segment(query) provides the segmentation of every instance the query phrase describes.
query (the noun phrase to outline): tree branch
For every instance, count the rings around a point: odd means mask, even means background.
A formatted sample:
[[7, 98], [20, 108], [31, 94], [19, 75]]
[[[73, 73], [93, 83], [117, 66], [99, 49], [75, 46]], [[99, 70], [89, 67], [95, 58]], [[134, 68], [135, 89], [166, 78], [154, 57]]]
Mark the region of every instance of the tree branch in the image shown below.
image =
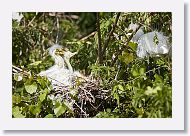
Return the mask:
[[146, 72], [142, 74], [131, 80], [127, 81], [127, 83], [133, 82], [134, 81], [140, 78], [146, 74], [150, 72], [154, 72], [154, 71], [159, 69], [162, 68], [166, 68], [170, 69], [166, 66], [162, 66], [149, 70]]
[[55, 43], [57, 44], [59, 39], [59, 19], [57, 13], [56, 15], [56, 28], [57, 30]]
[[123, 47], [119, 50], [115, 56], [114, 60], [112, 61], [112, 65], [115, 63], [118, 58], [118, 57], [122, 52], [123, 51], [127, 50], [125, 49], [128, 45], [128, 44], [133, 37], [135, 35], [142, 25], [140, 23], [136, 30], [132, 32], [132, 33], [128, 39]]
[[38, 14], [38, 12], [36, 12], [36, 14], [28, 24], [27, 26], [30, 26], [33, 22], [37, 16]]
[[99, 64], [102, 64], [102, 59], [103, 61], [102, 57], [103, 59], [102, 53], [102, 49], [101, 36], [100, 23], [100, 17], [98, 12], [97, 14], [97, 30], [98, 34], [97, 32], [98, 36], [98, 60]]
[[98, 32], [96, 31], [91, 32], [93, 33], [88, 34], [88, 35], [81, 38], [80, 41], [83, 41], [96, 34]]
[[103, 54], [105, 54], [106, 49], [108, 46], [111, 39], [112, 34], [113, 36], [113, 32], [114, 32], [118, 21], [121, 13], [119, 12], [116, 17], [115, 21], [111, 30], [109, 33], [108, 37], [105, 43], [104, 47], [102, 51]]
[[30, 73], [16, 66], [12, 65], [12, 68], [13, 72], [18, 73], [22, 73], [26, 75], [30, 75]]

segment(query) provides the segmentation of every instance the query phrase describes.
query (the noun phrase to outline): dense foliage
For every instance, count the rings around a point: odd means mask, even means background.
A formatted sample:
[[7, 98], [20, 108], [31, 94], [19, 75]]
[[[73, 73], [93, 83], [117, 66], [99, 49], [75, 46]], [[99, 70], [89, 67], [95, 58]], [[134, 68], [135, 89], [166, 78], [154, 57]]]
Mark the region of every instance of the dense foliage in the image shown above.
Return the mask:
[[[12, 79], [12, 115], [16, 118], [32, 118], [75, 117], [83, 117], [77, 112], [73, 112], [64, 102], [52, 101], [47, 96], [51, 93], [52, 87], [48, 80], [37, 75], [40, 71], [45, 70], [55, 64], [49, 55], [47, 49], [53, 44], [57, 43], [66, 47], [73, 52], [78, 50], [78, 54], [71, 59], [71, 63], [74, 69], [78, 70], [86, 76], [90, 75], [99, 80], [102, 89], [107, 90], [105, 99], [101, 101], [96, 101], [94, 105], [96, 108], [89, 108], [90, 104], [86, 106], [86, 112], [90, 115], [87, 117], [110, 118], [165, 118], [172, 117], [172, 63], [171, 56], [167, 55], [162, 55], [158, 57], [152, 56], [142, 59], [138, 58], [136, 55], [137, 43], [131, 42], [130, 31], [126, 30], [131, 23], [137, 23], [144, 28], [145, 33], [155, 30], [163, 32], [163, 34], [169, 37], [171, 43], [172, 30], [171, 29], [171, 13], [159, 13], [155, 12], [147, 13], [108, 13], [22, 13], [23, 17], [20, 22], [13, 20], [12, 25], [12, 63], [17, 72], [14, 71]], [[72, 98], [77, 100], [77, 94]]]

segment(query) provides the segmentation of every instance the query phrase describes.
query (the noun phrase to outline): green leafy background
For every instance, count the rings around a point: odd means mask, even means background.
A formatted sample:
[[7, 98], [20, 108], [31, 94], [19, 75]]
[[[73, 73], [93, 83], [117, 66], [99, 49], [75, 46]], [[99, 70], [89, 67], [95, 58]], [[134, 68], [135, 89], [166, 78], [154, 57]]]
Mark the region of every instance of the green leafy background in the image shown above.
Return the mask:
[[[126, 43], [129, 38], [126, 34], [130, 33], [126, 30], [131, 22], [141, 24], [144, 28], [145, 33], [155, 30], [164, 32], [162, 33], [169, 37], [169, 42], [171, 45], [171, 35], [172, 37], [171, 23], [172, 13], [153, 12], [117, 13], [99, 13], [99, 21], [97, 18], [97, 13], [31, 13], [22, 13], [24, 16], [20, 22], [12, 21], [12, 61], [13, 65], [29, 72], [29, 76], [22, 73], [14, 74], [12, 86], [12, 116], [15, 118], [49, 118], [80, 117], [70, 109], [66, 103], [61, 103], [58, 101], [52, 102], [47, 96], [52, 88], [49, 81], [44, 78], [34, 76], [40, 72], [55, 64], [48, 54], [47, 49], [56, 42], [56, 38], [58, 34], [57, 42], [64, 47], [68, 47], [71, 52], [78, 51], [78, 54], [71, 59], [71, 63], [74, 69], [79, 71], [87, 76], [91, 74], [95, 77], [101, 79], [103, 88], [109, 90], [107, 99], [102, 104], [101, 108], [95, 111], [91, 111], [90, 117], [103, 118], [172, 118], [172, 60], [167, 54], [159, 57], [152, 57], [141, 59], [136, 56], [136, 52], [137, 44], [132, 42]], [[102, 62], [98, 61], [99, 40], [103, 48], [109, 39], [105, 52], [102, 51]], [[122, 49], [114, 64], [112, 58], [113, 54], [117, 54]], [[97, 20], [100, 24], [100, 29], [101, 41], [98, 37], [98, 33]], [[118, 14], [120, 14], [116, 27], [114, 24]], [[112, 29], [114, 29], [114, 33], [118, 35], [118, 39], [113, 36]], [[57, 27], [57, 18], [59, 21], [59, 27]]]

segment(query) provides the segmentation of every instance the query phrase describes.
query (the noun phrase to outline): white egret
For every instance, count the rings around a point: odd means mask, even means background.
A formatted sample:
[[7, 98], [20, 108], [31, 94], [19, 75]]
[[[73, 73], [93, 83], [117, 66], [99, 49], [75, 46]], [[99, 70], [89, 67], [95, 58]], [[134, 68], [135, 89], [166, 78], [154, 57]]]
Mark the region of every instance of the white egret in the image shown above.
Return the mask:
[[[70, 63], [70, 58], [76, 54], [77, 54], [77, 52], [71, 53], [68, 49], [64, 49], [59, 45], [53, 45], [49, 50], [49, 54], [51, 55], [55, 62], [54, 66], [45, 71], [41, 71], [39, 75], [44, 76], [46, 76], [51, 83], [53, 88], [48, 95], [48, 98], [55, 104], [58, 102], [64, 103], [65, 106], [74, 112], [74, 108], [79, 108], [82, 114], [86, 117], [88, 116], [84, 110], [83, 111], [83, 106], [85, 106], [87, 102], [91, 103], [95, 103], [95, 98], [100, 99], [104, 99], [105, 95], [105, 94], [107, 90], [103, 90], [99, 85], [100, 85], [100, 81], [92, 78], [88, 76], [86, 77], [79, 73], [79, 71], [74, 71]], [[79, 103], [75, 102], [74, 96], [77, 96], [78, 100]]]
[[[40, 72], [39, 74], [40, 76], [44, 76], [48, 78], [48, 81], [49, 79], [53, 86], [53, 87], [58, 85], [62, 85], [69, 86], [71, 85], [71, 81], [73, 70], [69, 62], [69, 59], [77, 53], [72, 53], [68, 51], [63, 51], [63, 50], [62, 46], [56, 44], [49, 48], [49, 54], [51, 55], [55, 62], [54, 66], [50, 67], [48, 70]], [[64, 57], [61, 56], [65, 53]], [[69, 69], [66, 68], [66, 63], [67, 65], [67, 66]]]
[[59, 55], [57, 53], [57, 49], [61, 49], [62, 47], [59, 45], [56, 44], [54, 45], [50, 48], [49, 49], [49, 54], [51, 55], [55, 62], [54, 66], [50, 67], [48, 70], [40, 72], [39, 75], [42, 76], [47, 76], [47, 77], [52, 75], [53, 74], [57, 71], [58, 71], [63, 68], [65, 69], [65, 64], [63, 58]]
[[66, 64], [68, 68], [71, 73], [73, 72], [73, 69], [70, 63], [70, 58], [76, 54], [77, 54], [77, 52], [71, 53], [73, 52], [70, 52], [67, 48], [63, 54], [63, 57]]
[[168, 37], [164, 36], [161, 32], [153, 31], [154, 32], [150, 32], [145, 34], [140, 37], [138, 41], [137, 54], [138, 57], [143, 58], [149, 55], [159, 56], [161, 54], [167, 54], [169, 52], [169, 48], [170, 48], [168, 44]]

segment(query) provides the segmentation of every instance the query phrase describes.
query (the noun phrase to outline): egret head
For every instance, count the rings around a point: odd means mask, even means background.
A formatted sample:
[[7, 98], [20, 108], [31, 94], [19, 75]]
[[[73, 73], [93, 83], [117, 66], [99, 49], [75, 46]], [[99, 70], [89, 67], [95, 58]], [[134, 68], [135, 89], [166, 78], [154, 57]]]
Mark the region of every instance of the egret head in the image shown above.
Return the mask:
[[65, 51], [63, 55], [64, 58], [69, 60], [70, 58], [77, 54], [77, 52], [71, 53], [73, 52], [67, 51]]
[[76, 54], [78, 53], [76, 52], [73, 53], [68, 50], [67, 49], [64, 53], [63, 57], [65, 62], [66, 63], [68, 68], [70, 71], [71, 72], [73, 72], [73, 69], [69, 61], [71, 57], [75, 55]]
[[68, 59], [68, 60], [72, 57], [77, 54], [77, 52], [71, 53], [73, 52], [70, 52], [68, 48], [59, 48], [55, 49], [55, 55], [59, 55], [66, 59]]
[[49, 54], [52, 56], [56, 55], [57, 54], [57, 50], [63, 49], [62, 48], [62, 46], [57, 44], [55, 44], [51, 46], [48, 50], [49, 50]]
[[49, 54], [52, 56], [57, 55], [59, 55], [65, 58], [69, 59], [73, 56], [79, 52], [73, 52], [75, 53], [70, 52], [68, 48], [64, 48], [63, 46], [56, 44], [52, 45], [48, 50], [49, 50]]

